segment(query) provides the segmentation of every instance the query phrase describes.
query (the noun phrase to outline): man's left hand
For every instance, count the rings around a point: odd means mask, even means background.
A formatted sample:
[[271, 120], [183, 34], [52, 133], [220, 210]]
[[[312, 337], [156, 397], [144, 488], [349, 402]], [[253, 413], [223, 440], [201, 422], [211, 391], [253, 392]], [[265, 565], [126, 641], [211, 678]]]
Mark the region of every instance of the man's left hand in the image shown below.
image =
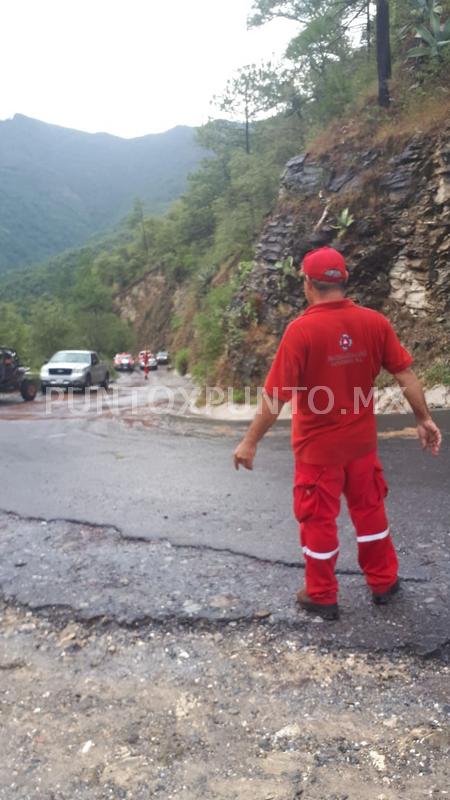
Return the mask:
[[424, 450], [429, 450], [434, 456], [438, 455], [442, 441], [442, 435], [440, 430], [431, 418], [418, 422], [417, 430], [419, 439]]

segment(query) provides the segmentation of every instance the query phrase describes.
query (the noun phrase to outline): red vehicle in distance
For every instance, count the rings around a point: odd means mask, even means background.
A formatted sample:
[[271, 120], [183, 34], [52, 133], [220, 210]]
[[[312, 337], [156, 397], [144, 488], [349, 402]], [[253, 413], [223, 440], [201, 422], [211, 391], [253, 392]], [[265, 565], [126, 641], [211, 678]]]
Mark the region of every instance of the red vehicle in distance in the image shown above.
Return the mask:
[[135, 365], [136, 364], [135, 360], [131, 354], [125, 352], [116, 354], [114, 358], [114, 366], [116, 370], [121, 371], [126, 371], [130, 372], [134, 371]]

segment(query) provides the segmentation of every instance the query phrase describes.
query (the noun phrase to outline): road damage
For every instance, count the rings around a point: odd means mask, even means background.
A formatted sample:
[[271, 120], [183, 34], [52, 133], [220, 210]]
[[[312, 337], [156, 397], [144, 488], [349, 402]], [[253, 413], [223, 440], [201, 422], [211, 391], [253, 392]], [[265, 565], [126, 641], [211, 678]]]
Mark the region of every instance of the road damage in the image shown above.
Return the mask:
[[[414, 439], [397, 435], [409, 422], [387, 421], [380, 444], [393, 486], [389, 512], [400, 554], [403, 591], [388, 608], [375, 608], [356, 564], [354, 537], [348, 518], [341, 518], [341, 554], [338, 566], [342, 617], [334, 624], [300, 611], [293, 600], [304, 576], [287, 489], [291, 468], [287, 428], [283, 426], [263, 445], [271, 449], [271, 471], [261, 463], [247, 482], [238, 482], [229, 462], [238, 429], [189, 420], [170, 421], [146, 408], [129, 423], [127, 402], [116, 418], [90, 410], [71, 417], [63, 400], [54, 415], [46, 418], [41, 400], [33, 413], [7, 405], [0, 421], [2, 440], [0, 526], [0, 800], [146, 800], [150, 797], [231, 800], [413, 800], [448, 797], [450, 744], [449, 516], [445, 472], [449, 453], [445, 447], [439, 464], [423, 460]], [[441, 420], [447, 436], [450, 419]]]

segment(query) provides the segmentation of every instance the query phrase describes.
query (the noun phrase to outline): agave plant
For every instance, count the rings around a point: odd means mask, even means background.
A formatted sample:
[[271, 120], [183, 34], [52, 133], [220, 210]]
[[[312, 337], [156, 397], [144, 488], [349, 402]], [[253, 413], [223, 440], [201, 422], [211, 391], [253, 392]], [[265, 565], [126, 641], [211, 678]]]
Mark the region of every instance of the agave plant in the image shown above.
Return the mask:
[[342, 238], [354, 222], [354, 216], [350, 212], [348, 207], [339, 212], [336, 218], [336, 225], [331, 226], [336, 230], [338, 230], [338, 239]]
[[444, 24], [442, 21], [442, 8], [436, 0], [416, 0], [416, 4], [422, 20], [421, 24], [417, 25], [415, 29], [416, 38], [420, 39], [420, 46], [412, 48], [407, 53], [408, 57], [415, 58], [425, 57], [432, 58], [440, 58], [444, 47], [450, 44], [450, 17]]

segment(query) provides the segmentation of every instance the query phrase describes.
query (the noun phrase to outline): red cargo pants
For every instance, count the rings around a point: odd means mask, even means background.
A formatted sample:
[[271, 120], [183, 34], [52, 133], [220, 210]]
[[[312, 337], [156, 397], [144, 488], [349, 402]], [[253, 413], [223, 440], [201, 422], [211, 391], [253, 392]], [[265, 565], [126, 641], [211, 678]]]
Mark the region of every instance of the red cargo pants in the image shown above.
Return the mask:
[[355, 527], [358, 547], [358, 560], [371, 590], [377, 593], [384, 592], [396, 582], [398, 573], [398, 559], [390, 535], [384, 504], [388, 490], [377, 454], [373, 452], [341, 466], [321, 466], [296, 462], [294, 493], [294, 507], [295, 515], [300, 524], [300, 537], [306, 565], [306, 590], [309, 597], [317, 603], [330, 604], [337, 601], [338, 582], [334, 574], [339, 548], [336, 520], [340, 510], [340, 498], [343, 492], [346, 498], [351, 518]]

